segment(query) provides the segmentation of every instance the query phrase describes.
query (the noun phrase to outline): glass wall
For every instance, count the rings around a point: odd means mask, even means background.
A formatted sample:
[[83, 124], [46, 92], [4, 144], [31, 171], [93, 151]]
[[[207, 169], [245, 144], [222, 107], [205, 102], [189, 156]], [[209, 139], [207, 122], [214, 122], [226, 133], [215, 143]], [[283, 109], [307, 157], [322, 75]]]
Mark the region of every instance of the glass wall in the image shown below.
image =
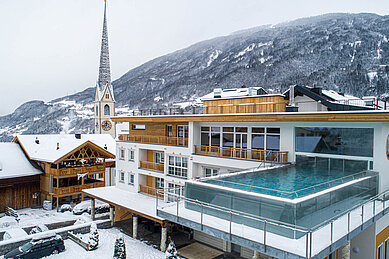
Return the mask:
[[280, 128], [271, 128], [257, 127], [253, 127], [252, 130], [252, 149], [266, 150], [270, 150], [279, 151], [280, 149]]
[[320, 153], [325, 154], [372, 157], [373, 155], [374, 129], [370, 128], [332, 128], [310, 127], [296, 127], [296, 152]]

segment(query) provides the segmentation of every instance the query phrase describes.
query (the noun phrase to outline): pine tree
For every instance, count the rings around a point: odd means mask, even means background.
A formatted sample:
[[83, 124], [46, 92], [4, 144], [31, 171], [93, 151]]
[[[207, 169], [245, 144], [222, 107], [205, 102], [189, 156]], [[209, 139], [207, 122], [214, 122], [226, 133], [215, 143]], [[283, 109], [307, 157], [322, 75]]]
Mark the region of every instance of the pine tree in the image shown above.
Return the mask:
[[126, 259], [126, 249], [124, 241], [125, 240], [121, 237], [120, 237], [116, 239], [114, 249], [114, 253], [113, 258], [116, 259]]
[[169, 244], [167, 249], [165, 253], [166, 259], [176, 259], [181, 258], [177, 255], [177, 251], [174, 243], [169, 237]]
[[90, 229], [89, 241], [88, 242], [89, 246], [89, 250], [92, 250], [97, 249], [99, 242], [99, 235], [96, 224], [92, 223]]

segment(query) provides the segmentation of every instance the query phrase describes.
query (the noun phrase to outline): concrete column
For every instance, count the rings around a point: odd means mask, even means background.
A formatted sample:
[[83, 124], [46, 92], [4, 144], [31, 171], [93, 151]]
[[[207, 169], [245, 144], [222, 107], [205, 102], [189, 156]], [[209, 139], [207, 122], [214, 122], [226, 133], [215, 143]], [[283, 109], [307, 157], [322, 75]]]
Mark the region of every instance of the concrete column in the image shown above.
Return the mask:
[[133, 238], [135, 239], [137, 238], [138, 222], [138, 217], [136, 216], [134, 216], [132, 217], [133, 221]]
[[111, 227], [113, 227], [114, 223], [114, 207], [112, 206], [110, 206], [110, 212], [109, 216], [110, 214]]
[[343, 259], [350, 259], [350, 241], [347, 242], [347, 243], [343, 245], [340, 249], [341, 254], [340, 258]]
[[166, 225], [162, 225], [161, 232], [161, 241], [160, 248], [162, 252], [165, 252], [166, 250], [167, 234], [167, 223]]
[[92, 198], [90, 201], [91, 201], [91, 214], [92, 220], [95, 220], [95, 199]]

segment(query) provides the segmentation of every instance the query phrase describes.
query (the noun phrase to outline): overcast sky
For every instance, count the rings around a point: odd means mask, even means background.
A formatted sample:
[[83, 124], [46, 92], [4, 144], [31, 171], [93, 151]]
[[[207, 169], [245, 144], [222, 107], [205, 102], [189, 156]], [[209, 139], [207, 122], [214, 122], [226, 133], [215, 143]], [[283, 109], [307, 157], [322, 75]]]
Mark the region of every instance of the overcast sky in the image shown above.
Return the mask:
[[[0, 78], [1, 82], [0, 115], [10, 113], [21, 104], [30, 100], [42, 100], [47, 101], [83, 90], [88, 87], [94, 86], [98, 75], [98, 65], [104, 0], [0, 0]], [[188, 46], [199, 41], [227, 34], [239, 30], [266, 24], [273, 24], [298, 18], [333, 12], [369, 12], [385, 15], [389, 14], [389, 5], [386, 0], [328, 0], [322, 1], [304, 0], [265, 0], [107, 0], [108, 24], [112, 78], [116, 79], [129, 70], [151, 59]]]

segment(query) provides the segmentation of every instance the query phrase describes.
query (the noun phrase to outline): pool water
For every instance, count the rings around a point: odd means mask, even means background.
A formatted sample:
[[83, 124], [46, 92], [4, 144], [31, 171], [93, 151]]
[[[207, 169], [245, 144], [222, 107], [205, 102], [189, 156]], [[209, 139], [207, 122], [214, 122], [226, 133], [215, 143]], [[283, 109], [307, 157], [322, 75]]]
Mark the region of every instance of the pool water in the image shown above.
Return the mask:
[[325, 159], [317, 158], [313, 159], [305, 158], [303, 162], [301, 157], [296, 166], [289, 166], [262, 171], [255, 171], [251, 173], [246, 173], [214, 179], [206, 180], [203, 182], [247, 191], [254, 192], [292, 199], [303, 196], [344, 183], [351, 180], [365, 176], [363, 173], [357, 173], [366, 170], [367, 166], [367, 162], [363, 161], [332, 159]]

